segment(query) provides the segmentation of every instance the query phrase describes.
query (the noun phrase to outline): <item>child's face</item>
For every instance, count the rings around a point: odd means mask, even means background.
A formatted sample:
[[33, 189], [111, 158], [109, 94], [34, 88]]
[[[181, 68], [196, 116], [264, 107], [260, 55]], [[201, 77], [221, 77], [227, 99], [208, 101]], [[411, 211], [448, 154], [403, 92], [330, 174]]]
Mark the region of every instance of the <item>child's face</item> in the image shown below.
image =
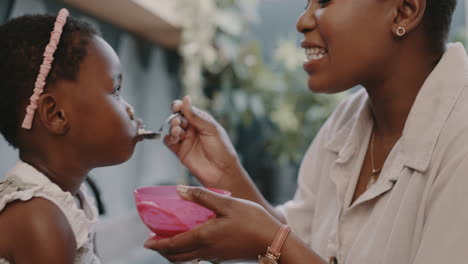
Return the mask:
[[65, 98], [70, 127], [69, 138], [77, 152], [77, 159], [84, 159], [85, 164], [93, 167], [106, 166], [121, 163], [129, 159], [133, 152], [136, 144], [140, 139], [137, 135], [138, 128], [141, 124], [141, 120], [134, 118], [131, 107], [119, 94], [122, 83], [121, 65], [117, 55], [108, 43], [99, 37], [95, 36], [91, 40], [88, 46], [86, 57], [81, 65], [78, 80], [71, 89], [66, 89]]
[[394, 41], [392, 33], [392, 25], [395, 8], [390, 5], [396, 1], [367, 0], [309, 0], [307, 8], [297, 22], [297, 30], [305, 36], [302, 45], [309, 53], [316, 48], [322, 49], [317, 56], [309, 56], [303, 66], [309, 76], [308, 83], [309, 88], [315, 92], [328, 93], [340, 92], [359, 84], [366, 85], [371, 85], [375, 82], [383, 81], [387, 66], [391, 64], [391, 51], [394, 47]]

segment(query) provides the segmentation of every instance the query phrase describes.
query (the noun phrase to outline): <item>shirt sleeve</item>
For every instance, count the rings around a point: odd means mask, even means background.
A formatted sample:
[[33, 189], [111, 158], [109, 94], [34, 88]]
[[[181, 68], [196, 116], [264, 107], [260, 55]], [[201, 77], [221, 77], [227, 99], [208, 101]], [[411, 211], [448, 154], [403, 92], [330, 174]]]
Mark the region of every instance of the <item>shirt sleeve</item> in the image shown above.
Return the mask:
[[306, 243], [310, 245], [310, 235], [312, 231], [313, 218], [316, 200], [317, 189], [313, 187], [317, 185], [317, 179], [320, 175], [320, 153], [322, 151], [326, 125], [324, 125], [317, 135], [310, 147], [308, 149], [301, 163], [298, 178], [298, 186], [294, 198], [284, 204], [277, 207], [277, 209], [285, 218], [287, 223], [295, 233], [298, 236]]
[[420, 244], [414, 259], [413, 264], [429, 264], [452, 263], [467, 263], [468, 259], [468, 157], [465, 156], [452, 171], [447, 171], [438, 175], [443, 180], [436, 179], [429, 198], [427, 208], [427, 215]]

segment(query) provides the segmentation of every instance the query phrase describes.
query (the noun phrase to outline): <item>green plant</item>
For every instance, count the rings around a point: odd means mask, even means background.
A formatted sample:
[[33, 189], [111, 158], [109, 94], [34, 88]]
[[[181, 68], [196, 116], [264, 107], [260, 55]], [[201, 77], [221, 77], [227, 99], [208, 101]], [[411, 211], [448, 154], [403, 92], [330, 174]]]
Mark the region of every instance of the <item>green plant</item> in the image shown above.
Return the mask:
[[295, 44], [294, 40], [282, 40], [274, 53], [274, 59], [272, 65], [266, 65], [261, 56], [261, 48], [256, 42], [240, 43], [241, 49], [237, 58], [225, 66], [224, 70], [214, 74], [206, 72], [205, 93], [210, 102], [208, 109], [224, 126], [229, 132], [235, 144], [241, 151], [242, 158], [253, 158], [260, 159], [266, 155], [269, 164], [286, 165], [290, 164], [297, 166], [300, 162], [303, 154], [318, 130], [334, 108], [341, 95], [326, 95], [314, 94], [307, 89], [306, 81], [307, 77], [302, 69], [303, 53]]
[[[284, 167], [297, 168], [305, 151], [319, 129], [343, 95], [326, 95], [314, 94], [307, 89], [307, 77], [302, 68], [302, 63], [305, 57], [304, 51], [297, 46], [295, 40], [281, 40], [274, 52], [272, 63], [266, 64], [261, 55], [261, 47], [258, 42], [249, 40], [246, 36], [252, 22], [255, 18], [256, 1], [218, 1], [210, 3], [206, 0], [202, 15], [186, 23], [185, 43], [181, 49], [185, 62], [184, 81], [186, 92], [195, 97], [195, 103], [205, 108], [225, 127], [241, 157], [243, 164], [267, 197], [271, 199], [273, 195], [273, 189], [280, 170]], [[249, 10], [250, 14], [246, 15], [245, 10]], [[201, 27], [198, 23], [205, 23]]]

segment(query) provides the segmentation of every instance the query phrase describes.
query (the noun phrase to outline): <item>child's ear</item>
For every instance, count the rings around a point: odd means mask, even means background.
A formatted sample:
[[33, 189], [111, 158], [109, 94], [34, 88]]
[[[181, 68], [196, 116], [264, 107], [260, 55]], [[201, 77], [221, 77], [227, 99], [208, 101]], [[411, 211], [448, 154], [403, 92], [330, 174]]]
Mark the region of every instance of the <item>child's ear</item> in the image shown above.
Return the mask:
[[426, 0], [396, 0], [396, 5], [397, 3], [396, 9], [393, 27], [392, 30], [395, 35], [397, 35], [398, 29], [399, 27], [403, 27], [406, 33], [407, 33], [415, 29], [421, 22], [423, 18], [426, 8]]
[[65, 110], [61, 107], [56, 98], [53, 94], [45, 93], [39, 99], [38, 103], [38, 107], [36, 111], [36, 118], [39, 118], [43, 126], [50, 132], [54, 134], [62, 135], [66, 133], [69, 128], [69, 121]]

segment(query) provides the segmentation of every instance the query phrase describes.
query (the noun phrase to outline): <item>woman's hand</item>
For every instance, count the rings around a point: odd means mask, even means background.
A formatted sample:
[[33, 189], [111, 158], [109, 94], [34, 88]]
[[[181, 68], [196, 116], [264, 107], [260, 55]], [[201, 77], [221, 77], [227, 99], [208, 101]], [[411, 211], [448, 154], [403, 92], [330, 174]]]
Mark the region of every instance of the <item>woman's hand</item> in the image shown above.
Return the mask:
[[193, 106], [189, 97], [185, 96], [183, 101], [177, 100], [173, 102], [173, 111], [182, 113], [183, 117], [175, 118], [171, 121], [171, 128], [170, 135], [166, 136], [164, 140], [169, 149], [173, 151], [181, 161], [204, 186], [211, 187], [225, 187], [230, 184], [220, 185], [220, 180], [224, 177], [235, 177], [235, 174], [242, 174], [244, 171], [239, 161], [235, 150], [224, 128], [218, 123], [207, 113]]
[[145, 243], [145, 247], [157, 251], [164, 257], [173, 262], [200, 259], [216, 261], [229, 260], [255, 260], [259, 254], [263, 254], [273, 240], [281, 225], [281, 223], [268, 213], [264, 208], [259, 205], [249, 201], [221, 195], [202, 188], [194, 187], [179, 186], [178, 189], [181, 196], [186, 199], [190, 200], [210, 209], [216, 213], [217, 217], [210, 220], [190, 231], [175, 236], [171, 238], [158, 240], [150, 239]]

